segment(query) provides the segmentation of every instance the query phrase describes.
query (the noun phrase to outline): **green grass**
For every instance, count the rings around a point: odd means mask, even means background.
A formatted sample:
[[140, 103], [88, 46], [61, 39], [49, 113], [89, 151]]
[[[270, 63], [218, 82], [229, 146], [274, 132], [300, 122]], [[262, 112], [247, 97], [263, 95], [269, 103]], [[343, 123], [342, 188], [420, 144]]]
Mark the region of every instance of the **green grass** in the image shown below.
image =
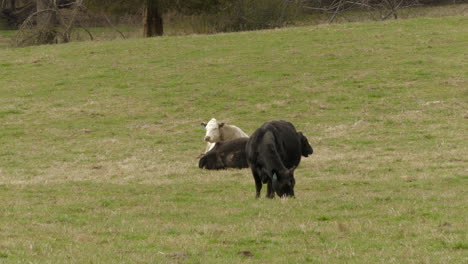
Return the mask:
[[[87, 42], [0, 50], [0, 262], [11, 263], [302, 263], [463, 263], [467, 261], [467, 139], [468, 77], [466, 54], [468, 39], [467, 18], [463, 17], [424, 18], [376, 23], [360, 23], [204, 36], [172, 37], [106, 42]], [[199, 123], [212, 117], [239, 126], [250, 134], [265, 121], [283, 119], [293, 122], [309, 139], [315, 150], [314, 155], [302, 161], [296, 173], [296, 199], [254, 199], [254, 183], [249, 170], [203, 171], [197, 168], [197, 157], [205, 148]]]
[[[0, 30], [0, 49], [9, 47], [12, 43], [12, 40], [17, 31], [14, 30]], [[2, 63], [2, 60], [0, 60], [0, 63]]]

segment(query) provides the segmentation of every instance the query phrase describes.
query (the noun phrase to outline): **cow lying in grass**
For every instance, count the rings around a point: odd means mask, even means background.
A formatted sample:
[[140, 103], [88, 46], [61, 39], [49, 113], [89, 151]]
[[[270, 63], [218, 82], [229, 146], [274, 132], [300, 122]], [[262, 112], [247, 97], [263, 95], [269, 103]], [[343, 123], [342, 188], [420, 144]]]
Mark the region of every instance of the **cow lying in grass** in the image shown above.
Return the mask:
[[232, 140], [238, 138], [248, 138], [248, 135], [236, 126], [232, 125], [228, 125], [224, 123], [219, 123], [214, 117], [207, 123], [200, 123], [206, 129], [206, 133], [204, 139], [204, 140], [208, 142], [205, 152], [206, 153], [213, 148], [216, 142]]
[[307, 139], [301, 132], [297, 132], [294, 126], [290, 123], [286, 121], [272, 121], [264, 124], [252, 134], [246, 146], [246, 152], [248, 164], [251, 169], [255, 181], [256, 189], [256, 197], [259, 198], [262, 184], [267, 184], [267, 192], [266, 197], [274, 199], [275, 193], [280, 197], [287, 196], [294, 196], [294, 188], [295, 184], [294, 171], [299, 164], [302, 156], [306, 157], [314, 152]]
[[204, 168], [210, 170], [216, 170], [230, 168], [247, 168], [248, 166], [246, 157], [245, 148], [248, 138], [239, 138], [232, 140], [216, 142], [213, 148], [204, 155], [203, 155], [199, 161], [199, 168]]

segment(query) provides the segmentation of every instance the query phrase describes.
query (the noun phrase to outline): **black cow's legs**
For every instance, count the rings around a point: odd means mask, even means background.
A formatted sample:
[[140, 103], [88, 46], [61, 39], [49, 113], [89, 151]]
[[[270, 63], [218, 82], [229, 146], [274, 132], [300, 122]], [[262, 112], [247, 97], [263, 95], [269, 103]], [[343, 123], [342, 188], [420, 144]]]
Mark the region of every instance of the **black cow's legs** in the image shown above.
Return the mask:
[[272, 183], [270, 180], [267, 184], [267, 193], [266, 197], [271, 199], [274, 198], [275, 194], [272, 187]]
[[256, 190], [256, 198], [260, 198], [260, 194], [262, 187], [262, 183], [260, 179], [259, 178], [255, 178]]
[[255, 181], [256, 189], [256, 198], [259, 198], [260, 196], [260, 192], [262, 188], [262, 183], [259, 175], [255, 169], [253, 168], [251, 168], [252, 173]]

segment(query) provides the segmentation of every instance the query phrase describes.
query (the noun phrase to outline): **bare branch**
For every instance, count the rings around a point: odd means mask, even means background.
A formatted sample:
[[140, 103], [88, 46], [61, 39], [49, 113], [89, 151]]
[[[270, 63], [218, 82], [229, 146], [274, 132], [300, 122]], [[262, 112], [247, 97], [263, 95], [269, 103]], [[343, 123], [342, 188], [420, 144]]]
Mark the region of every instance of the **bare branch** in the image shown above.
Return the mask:
[[74, 6], [69, 24], [67, 26], [65, 23], [63, 19], [60, 19], [64, 22], [63, 23], [65, 29], [63, 35], [64, 41], [66, 42], [70, 41], [71, 32], [73, 28], [78, 11], [81, 6], [83, 2], [83, 0], [78, 0], [72, 4], [74, 4]]
[[90, 40], [92, 40], [93, 42], [94, 39], [93, 35], [91, 33], [88, 29], [84, 27], [80, 24], [78, 24], [78, 27], [82, 28], [85, 32], [87, 32], [90, 38]]
[[339, 1], [339, 5], [337, 6], [335, 11], [331, 17], [329, 18], [328, 23], [329, 24], [331, 24], [334, 20], [336, 17], [338, 13], [339, 11], [340, 13], [340, 9], [343, 3], [342, 1]]
[[103, 16], [111, 27], [121, 35], [123, 39], [126, 39], [125, 35], [116, 27], [114, 26], [108, 17], [104, 14], [102, 14]]

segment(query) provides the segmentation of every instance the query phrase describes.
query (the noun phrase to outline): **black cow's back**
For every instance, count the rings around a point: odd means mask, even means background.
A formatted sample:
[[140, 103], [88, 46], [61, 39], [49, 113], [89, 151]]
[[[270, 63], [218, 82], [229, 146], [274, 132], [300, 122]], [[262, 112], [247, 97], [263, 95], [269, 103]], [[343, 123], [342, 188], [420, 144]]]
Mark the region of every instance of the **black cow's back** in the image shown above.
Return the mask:
[[247, 168], [248, 166], [246, 157], [245, 148], [248, 138], [238, 138], [232, 140], [217, 142], [213, 148], [202, 157], [199, 161], [199, 168], [212, 169], [216, 170], [230, 168]]
[[264, 124], [252, 134], [246, 146], [247, 158], [249, 162], [254, 163], [258, 160], [258, 152], [262, 145], [268, 143], [264, 139], [266, 132], [272, 133], [275, 141], [274, 143], [281, 160], [286, 168], [291, 168], [297, 166], [300, 162], [302, 152], [301, 151], [301, 142], [294, 125], [286, 121], [281, 120], [279, 121], [271, 121]]

